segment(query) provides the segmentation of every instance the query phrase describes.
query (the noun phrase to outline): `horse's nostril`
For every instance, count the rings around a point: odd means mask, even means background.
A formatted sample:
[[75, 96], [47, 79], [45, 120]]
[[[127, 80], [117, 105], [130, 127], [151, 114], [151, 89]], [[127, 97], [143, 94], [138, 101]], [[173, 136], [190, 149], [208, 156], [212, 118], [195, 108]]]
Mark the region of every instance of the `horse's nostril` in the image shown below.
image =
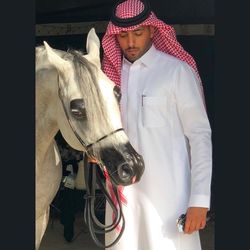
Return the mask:
[[128, 165], [130, 164], [125, 163], [123, 165], [122, 163], [119, 167], [118, 165], [118, 174], [122, 181], [128, 181], [134, 176], [134, 172], [132, 168]]

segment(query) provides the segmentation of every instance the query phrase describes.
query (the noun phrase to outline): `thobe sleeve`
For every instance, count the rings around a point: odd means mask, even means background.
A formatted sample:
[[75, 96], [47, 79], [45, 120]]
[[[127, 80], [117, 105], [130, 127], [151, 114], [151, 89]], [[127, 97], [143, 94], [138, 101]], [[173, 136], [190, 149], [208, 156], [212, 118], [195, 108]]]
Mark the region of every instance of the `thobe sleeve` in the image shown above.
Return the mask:
[[188, 140], [190, 153], [191, 167], [191, 190], [188, 207], [206, 207], [210, 208], [210, 194], [212, 170], [212, 153], [211, 130], [200, 89], [198, 80], [194, 72], [189, 65], [184, 63], [178, 68], [176, 76], [176, 81], [174, 86], [176, 102], [179, 115], [182, 125], [184, 133]]

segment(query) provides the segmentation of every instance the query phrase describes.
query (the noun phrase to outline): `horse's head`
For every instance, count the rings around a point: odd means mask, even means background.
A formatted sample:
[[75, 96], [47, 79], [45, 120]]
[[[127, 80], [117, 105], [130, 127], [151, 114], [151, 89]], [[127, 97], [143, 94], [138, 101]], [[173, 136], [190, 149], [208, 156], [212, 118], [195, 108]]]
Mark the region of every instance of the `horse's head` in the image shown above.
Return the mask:
[[53, 49], [45, 42], [49, 62], [58, 70], [58, 110], [57, 114], [58, 125], [61, 132], [66, 141], [74, 148], [81, 151], [87, 151], [88, 154], [96, 159], [105, 166], [113, 183], [117, 185], [129, 185], [140, 180], [144, 170], [144, 163], [142, 157], [134, 150], [122, 128], [118, 102], [117, 97], [119, 98], [119, 88], [102, 72], [99, 53], [100, 49], [100, 42], [94, 30], [95, 29], [91, 29], [87, 38], [87, 54], [85, 55], [77, 51], [69, 51], [63, 54]]

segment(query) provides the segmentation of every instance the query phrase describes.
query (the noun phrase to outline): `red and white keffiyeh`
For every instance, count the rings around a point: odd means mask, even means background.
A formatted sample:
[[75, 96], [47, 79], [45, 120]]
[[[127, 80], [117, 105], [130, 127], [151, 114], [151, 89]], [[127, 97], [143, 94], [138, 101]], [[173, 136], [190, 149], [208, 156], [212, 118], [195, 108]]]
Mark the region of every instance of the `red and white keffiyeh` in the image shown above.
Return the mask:
[[[177, 41], [175, 32], [173, 27], [164, 23], [164, 22], [158, 19], [155, 14], [151, 11], [150, 15], [146, 20], [139, 24], [133, 26], [127, 27], [120, 27], [115, 25], [110, 21], [107, 28], [106, 32], [102, 40], [103, 54], [102, 68], [105, 74], [113, 81], [118, 85], [122, 84], [121, 83], [121, 75], [122, 53], [118, 43], [115, 35], [119, 34], [122, 31], [126, 31], [133, 30], [141, 26], [151, 26], [155, 27], [155, 31], [153, 39], [153, 43], [156, 48], [161, 51], [167, 53], [176, 57], [183, 61], [187, 62], [194, 70], [197, 74], [199, 81], [200, 79], [195, 61], [191, 55], [187, 52], [184, 49], [178, 41]], [[144, 4], [139, 0], [127, 0], [118, 5], [115, 13], [118, 18], [127, 19], [136, 16], [141, 13], [144, 8]]]

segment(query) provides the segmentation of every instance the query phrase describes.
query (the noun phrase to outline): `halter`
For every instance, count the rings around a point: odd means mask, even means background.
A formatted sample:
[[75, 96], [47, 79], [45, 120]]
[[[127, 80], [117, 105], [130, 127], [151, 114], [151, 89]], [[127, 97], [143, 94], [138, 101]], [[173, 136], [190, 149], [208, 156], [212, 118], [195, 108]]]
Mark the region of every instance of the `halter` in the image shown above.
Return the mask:
[[[122, 211], [122, 207], [117, 187], [112, 184], [115, 198], [118, 202], [118, 206], [117, 207], [112, 199], [106, 190], [105, 185], [102, 181], [100, 176], [96, 170], [96, 165], [91, 166], [91, 172], [88, 166], [84, 172], [84, 176], [86, 185], [86, 194], [83, 198], [86, 200], [84, 212], [84, 221], [88, 227], [92, 238], [96, 245], [102, 248], [108, 248], [114, 245], [118, 242], [122, 235], [124, 231], [125, 227], [125, 221], [124, 216]], [[96, 197], [96, 183], [97, 183], [105, 198], [110, 205], [113, 211], [115, 216], [114, 220], [111, 224], [106, 226], [99, 221], [96, 217], [94, 210], [94, 204]], [[111, 135], [123, 130], [123, 128], [119, 128], [104, 136], [103, 136], [94, 142], [89, 144], [85, 143], [81, 138], [74, 127], [69, 116], [68, 116], [64, 101], [63, 100], [62, 91], [60, 87], [59, 80], [59, 73], [58, 76], [58, 95], [63, 107], [66, 116], [69, 124], [71, 128], [78, 140], [86, 149], [86, 155], [91, 158], [96, 158], [91, 156], [88, 150], [94, 145], [99, 142], [103, 140]], [[120, 233], [114, 241], [108, 245], [102, 244], [97, 238], [96, 234], [105, 234], [114, 230], [118, 225], [122, 220], [122, 225]], [[102, 162], [98, 162], [98, 166], [102, 167], [102, 171], [105, 171], [105, 167]], [[84, 157], [84, 166], [88, 165], [87, 157]], [[89, 181], [91, 178], [91, 184]]]
[[91, 156], [88, 151], [92, 146], [98, 143], [108, 137], [120, 131], [122, 131], [125, 129], [121, 128], [117, 129], [113, 131], [108, 134], [103, 136], [95, 141], [95, 142], [87, 144], [88, 143], [84, 142], [77, 132], [72, 123], [70, 117], [69, 117], [66, 109], [65, 104], [63, 101], [63, 96], [61, 92], [62, 92], [61, 87], [60, 89], [59, 78], [59, 73], [58, 76], [58, 95], [62, 104], [64, 111], [65, 114], [67, 118], [69, 124], [71, 128], [78, 140], [81, 144], [82, 146], [86, 148], [86, 152], [89, 157], [94, 158], [96, 157]]

